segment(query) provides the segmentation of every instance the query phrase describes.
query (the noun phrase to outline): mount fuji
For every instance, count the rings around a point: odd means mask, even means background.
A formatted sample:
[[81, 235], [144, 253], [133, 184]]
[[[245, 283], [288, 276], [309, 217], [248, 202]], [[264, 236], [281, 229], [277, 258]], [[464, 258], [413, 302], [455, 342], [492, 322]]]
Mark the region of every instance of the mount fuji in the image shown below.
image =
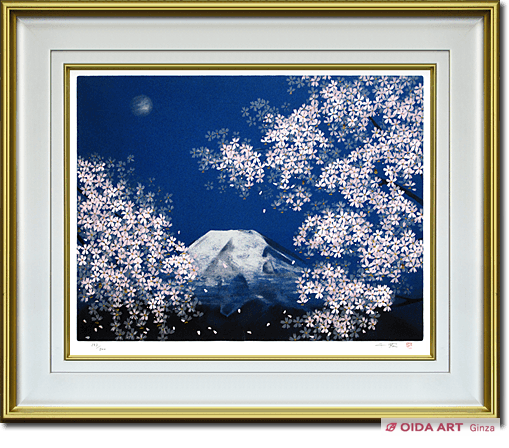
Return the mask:
[[189, 246], [189, 253], [197, 266], [198, 276], [194, 283], [196, 287], [195, 294], [202, 303], [213, 307], [218, 306], [223, 316], [229, 316], [236, 311], [240, 312], [243, 305], [247, 302], [254, 300], [261, 301], [260, 305], [287, 304], [295, 307], [297, 298], [296, 280], [301, 276], [305, 262], [275, 242], [253, 230], [235, 230], [219, 231], [211, 230]]

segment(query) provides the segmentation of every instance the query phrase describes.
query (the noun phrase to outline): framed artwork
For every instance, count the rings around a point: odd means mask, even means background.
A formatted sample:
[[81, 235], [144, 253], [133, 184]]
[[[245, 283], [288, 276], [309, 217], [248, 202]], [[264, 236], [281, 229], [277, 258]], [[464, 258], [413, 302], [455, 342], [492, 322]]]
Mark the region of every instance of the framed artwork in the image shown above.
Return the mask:
[[[358, 420], [397, 416], [498, 417], [497, 314], [498, 3], [405, 2], [219, 3], [57, 2], [2, 2], [2, 31], [6, 47], [2, 61], [3, 315], [3, 420], [19, 420]], [[375, 382], [381, 386], [368, 394], [365, 384]], [[178, 383], [179, 388], [156, 386]]]
[[[433, 205], [434, 137], [430, 124], [434, 118], [434, 67], [382, 67], [334, 70], [334, 66], [296, 68], [291, 66], [173, 66], [168, 70], [144, 70], [142, 66], [124, 70], [85, 66], [66, 66], [69, 104], [69, 130], [69, 191], [77, 190], [77, 202], [69, 194], [70, 218], [78, 240], [69, 249], [77, 274], [69, 284], [69, 315], [69, 358], [95, 355], [100, 344], [102, 356], [132, 355], [205, 356], [269, 356], [298, 357], [369, 356], [432, 357], [434, 336], [432, 296]], [[138, 159], [144, 159], [145, 176], [137, 175], [135, 168]], [[229, 353], [221, 343], [217, 348], [210, 341], [229, 341]], [[153, 344], [124, 343], [125, 341], [160, 341]], [[343, 341], [334, 347], [324, 342]], [[322, 342], [293, 344], [287, 341]], [[148, 140], [140, 143], [143, 132]]]

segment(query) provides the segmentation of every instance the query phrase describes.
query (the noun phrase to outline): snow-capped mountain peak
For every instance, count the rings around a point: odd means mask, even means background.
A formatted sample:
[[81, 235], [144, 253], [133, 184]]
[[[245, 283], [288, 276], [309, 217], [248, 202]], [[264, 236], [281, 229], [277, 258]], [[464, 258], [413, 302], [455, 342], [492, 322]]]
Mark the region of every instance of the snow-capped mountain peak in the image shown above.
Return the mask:
[[302, 272], [302, 261], [290, 252], [254, 230], [229, 230], [223, 231], [211, 230], [192, 244], [189, 249], [189, 253], [192, 257], [197, 267], [198, 275], [196, 282], [197, 288], [197, 294], [203, 302], [215, 301], [221, 303], [221, 312], [226, 315], [231, 314], [236, 308], [254, 297], [275, 300], [289, 294], [294, 296], [295, 290], [295, 282]]

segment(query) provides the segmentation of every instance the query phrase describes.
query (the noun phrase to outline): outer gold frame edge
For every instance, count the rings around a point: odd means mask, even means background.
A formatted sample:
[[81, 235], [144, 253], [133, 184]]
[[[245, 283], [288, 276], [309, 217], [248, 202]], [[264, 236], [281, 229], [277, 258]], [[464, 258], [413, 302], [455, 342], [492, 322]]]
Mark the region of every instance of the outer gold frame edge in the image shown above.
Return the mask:
[[458, 11], [462, 12], [473, 11], [484, 11], [497, 6], [500, 2], [491, 0], [466, 1], [462, 0], [408, 1], [369, 1], [345, 0], [339, 1], [331, 0], [291, 1], [287, 2], [266, 0], [253, 1], [245, 0], [222, 1], [210, 0], [173, 1], [157, 0], [147, 1], [125, 0], [97, 1], [81, 1], [77, 0], [65, 1], [56, 0], [42, 1], [36, 1], [4, 0], [8, 8], [33, 12], [58, 11], [72, 12], [95, 11], [103, 12], [108, 11], [160, 11], [164, 10], [179, 11], [246, 11], [259, 10], [288, 12], [297, 10], [316, 11], [377, 11], [386, 11], [392, 13], [400, 11]]
[[[2, 261], [1, 277], [2, 289], [2, 406], [1, 413], [2, 421], [65, 421], [69, 420], [94, 421], [120, 420], [147, 421], [169, 420], [176, 421], [227, 421], [327, 420], [342, 421], [377, 420], [383, 417], [427, 417], [482, 418], [499, 416], [499, 322], [498, 237], [499, 176], [498, 172], [499, 128], [499, 1], [462, 2], [448, 0], [435, 2], [299, 2], [291, 3], [259, 2], [255, 3], [201, 2], [158, 3], [154, 2], [37, 2], [1, 1], [2, 45], [2, 94], [1, 121], [2, 151], [1, 157]], [[103, 13], [108, 10], [115, 14], [124, 12], [163, 11], [229, 11], [280, 10], [284, 12], [299, 11], [354, 11], [363, 14], [375, 13], [379, 15], [418, 15], [423, 12], [433, 16], [482, 14], [485, 19], [484, 58], [485, 134], [485, 155], [484, 264], [485, 268], [484, 305], [484, 407], [382, 407], [378, 408], [346, 407], [316, 407], [294, 408], [268, 407], [215, 407], [211, 408], [181, 407], [137, 407], [129, 408], [107, 407], [17, 407], [16, 386], [16, 214], [15, 144], [16, 92], [16, 14], [45, 15], [49, 13], [66, 13], [65, 15], [85, 15], [89, 12]]]
[[2, 330], [1, 334], [2, 346], [2, 403], [1, 416], [5, 419], [10, 409], [16, 405], [16, 318], [17, 314], [16, 307], [16, 173], [16, 78], [16, 18], [3, 3], [1, 7], [2, 41], [1, 73], [2, 81], [1, 129], [1, 165], [1, 211], [2, 215], [1, 232], [2, 266], [1, 272], [2, 298], [1, 308], [2, 314]]
[[[436, 315], [435, 272], [436, 238], [435, 233], [436, 223], [435, 202], [436, 144], [436, 64], [431, 64], [64, 64], [65, 100], [64, 125], [65, 133], [65, 212], [64, 232], [65, 250], [65, 311], [64, 346], [65, 360], [80, 361], [135, 361], [139, 360], [150, 361], [164, 360], [203, 361], [207, 360], [220, 361], [346, 361], [412, 361], [435, 360], [436, 346]], [[263, 355], [201, 355], [185, 356], [163, 355], [113, 355], [105, 356], [83, 355], [72, 355], [70, 351], [70, 275], [69, 271], [70, 261], [70, 234], [69, 230], [70, 204], [69, 180], [70, 172], [69, 162], [70, 158], [70, 71], [75, 70], [137, 70], [195, 70], [199, 71], [216, 70], [335, 70], [424, 70], [430, 71], [430, 175], [431, 179], [430, 204], [431, 217], [430, 236], [430, 273], [430, 327], [431, 331], [429, 355], [406, 356], [402, 355], [387, 356], [369, 355]]]
[[499, 86], [499, 49], [500, 7], [498, 3], [490, 10], [484, 13], [484, 140], [484, 249], [484, 404], [494, 415], [498, 416], [500, 411], [499, 388], [500, 361], [499, 338], [500, 327], [499, 302], [499, 256], [498, 252], [499, 236], [499, 144], [499, 113], [500, 109]]
[[7, 421], [67, 421], [71, 420], [92, 421], [123, 421], [127, 420], [142, 421], [195, 421], [199, 420], [208, 421], [351, 421], [378, 421], [382, 418], [435, 418], [439, 416], [443, 418], [487, 418], [495, 416], [485, 407], [460, 407], [456, 408], [444, 407], [409, 408], [403, 407], [381, 407], [377, 408], [349, 407], [248, 407], [241, 406], [237, 407], [136, 407], [130, 408], [108, 407], [15, 407], [9, 412]]

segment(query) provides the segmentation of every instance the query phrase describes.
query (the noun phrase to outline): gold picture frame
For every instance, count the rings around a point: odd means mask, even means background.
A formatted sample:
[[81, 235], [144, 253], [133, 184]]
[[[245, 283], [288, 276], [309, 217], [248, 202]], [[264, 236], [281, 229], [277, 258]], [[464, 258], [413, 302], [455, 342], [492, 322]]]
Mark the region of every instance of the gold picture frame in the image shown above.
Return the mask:
[[[181, 360], [185, 361], [200, 360], [241, 360], [245, 361], [266, 360], [282, 360], [291, 361], [308, 360], [313, 361], [326, 360], [382, 360], [386, 361], [403, 360], [435, 360], [436, 344], [435, 317], [435, 253], [436, 249], [435, 236], [435, 171], [436, 167], [435, 156], [435, 149], [436, 132], [434, 127], [436, 111], [436, 65], [417, 64], [377, 65], [362, 64], [340, 65], [312, 65], [242, 64], [238, 65], [228, 64], [196, 64], [122, 65], [66, 64], [64, 68], [65, 72], [65, 139], [66, 179], [70, 177], [70, 96], [70, 71], [93, 71], [99, 73], [103, 71], [112, 71], [121, 74], [124, 70], [148, 71], [166, 71], [170, 73], [185, 70], [200, 72], [225, 70], [234, 71], [269, 71], [276, 73], [281, 70], [334, 71], [360, 70], [380, 72], [395, 70], [419, 70], [429, 72], [430, 80], [430, 165], [430, 223], [430, 301], [428, 314], [431, 328], [428, 353], [423, 355], [403, 355], [399, 354], [387, 355], [315, 355], [285, 355], [214, 355], [210, 354], [196, 355], [167, 355], [155, 354], [133, 355], [92, 355], [72, 354], [70, 340], [70, 324], [72, 317], [69, 271], [66, 273], [65, 324], [65, 360]], [[71, 195], [69, 189], [70, 182], [66, 181], [66, 220], [65, 236], [66, 257], [71, 257], [69, 223]], [[70, 265], [68, 260], [65, 265]]]
[[[2, 421], [37, 421], [58, 420], [101, 421], [116, 420], [157, 421], [165, 420], [178, 421], [279, 421], [371, 420], [389, 417], [498, 417], [499, 388], [498, 307], [498, 184], [499, 57], [498, 53], [499, 19], [499, 3], [491, 1], [481, 2], [294, 2], [115, 2], [30, 2], [2, 1], [2, 270], [3, 301], [2, 306]], [[19, 242], [17, 231], [17, 142], [21, 137], [17, 125], [17, 60], [19, 53], [17, 42], [17, 19], [25, 17], [39, 18], [50, 17], [145, 17], [204, 16], [211, 18], [221, 16], [260, 17], [271, 15], [282, 17], [386, 17], [402, 19], [418, 17], [434, 18], [449, 17], [473, 18], [483, 21], [483, 39], [484, 151], [482, 158], [484, 163], [483, 202], [483, 310], [484, 328], [481, 342], [483, 354], [483, 400], [480, 406], [463, 405], [449, 406], [438, 403], [426, 406], [351, 406], [317, 405], [309, 406], [259, 405], [216, 406], [212, 405], [156, 406], [144, 403], [131, 407], [112, 404], [107, 406], [56, 406], [49, 404], [40, 406], [19, 404], [18, 390], [20, 382], [18, 343], [19, 333], [17, 305], [17, 249]], [[64, 359], [77, 360], [68, 354], [68, 333]], [[131, 357], [110, 357], [109, 361], [129, 360]], [[257, 361], [252, 357], [240, 357], [241, 361]], [[192, 360], [213, 360], [213, 357], [196, 358]], [[435, 359], [433, 337], [431, 361]], [[294, 357], [286, 360], [298, 361], [304, 358]], [[435, 306], [432, 302], [432, 322]], [[148, 357], [152, 362], [160, 357]], [[68, 274], [65, 287], [69, 287]], [[81, 357], [82, 362], [91, 358]], [[399, 360], [395, 357], [386, 360]]]

